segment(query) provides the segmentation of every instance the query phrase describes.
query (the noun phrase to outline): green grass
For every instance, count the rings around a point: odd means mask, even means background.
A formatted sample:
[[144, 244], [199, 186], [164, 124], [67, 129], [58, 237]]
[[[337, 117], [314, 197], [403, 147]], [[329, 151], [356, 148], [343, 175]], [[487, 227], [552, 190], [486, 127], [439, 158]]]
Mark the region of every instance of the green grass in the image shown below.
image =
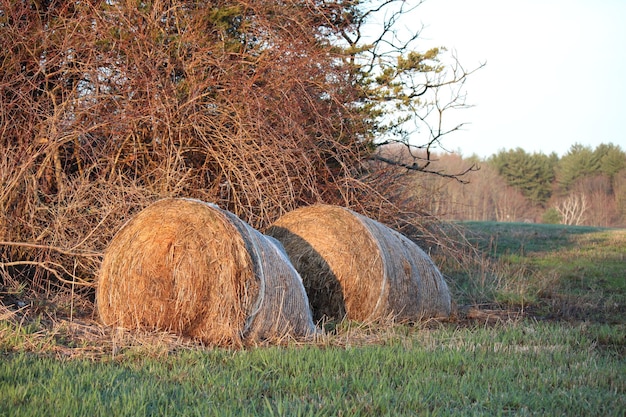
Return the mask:
[[535, 252], [545, 252], [575, 247], [578, 236], [602, 232], [607, 229], [588, 226], [570, 226], [547, 224], [525, 223], [477, 222], [464, 222], [463, 225], [478, 234], [478, 239], [481, 249], [499, 256], [510, 254], [524, 255]]
[[96, 416], [233, 415], [350, 415], [534, 415], [621, 416], [626, 410], [626, 367], [623, 356], [616, 348], [599, 342], [603, 329], [590, 330], [586, 325], [566, 326], [550, 323], [519, 323], [515, 325], [458, 329], [444, 326], [434, 330], [412, 329], [389, 339], [386, 343], [348, 348], [322, 348], [314, 346], [260, 348], [240, 351], [194, 349], [156, 358], [125, 356], [120, 360], [111, 359], [67, 361], [25, 353], [5, 355], [0, 363], [0, 415], [41, 415], [43, 409], [50, 415]]
[[[90, 321], [52, 320], [44, 308], [37, 312], [0, 310], [0, 381], [0, 415], [20, 416], [49, 415], [78, 416], [165, 416], [169, 415], [366, 416], [404, 415], [471, 416], [477, 415], [626, 416], [626, 231], [582, 227], [525, 224], [467, 223], [469, 239], [484, 255], [460, 263], [438, 258], [460, 310], [457, 320], [411, 326], [363, 324], [351, 322], [328, 323], [332, 332], [314, 344], [251, 348], [242, 350], [205, 349], [166, 335], [121, 333], [100, 328]], [[467, 308], [487, 312], [497, 319], [471, 318]]]
[[444, 261], [444, 268], [457, 291], [460, 304], [486, 304], [495, 303], [505, 307], [523, 308], [537, 316], [554, 319], [593, 321], [604, 323], [626, 324], [626, 230], [614, 230], [591, 227], [513, 223], [469, 222], [464, 224], [469, 230], [469, 238], [483, 254], [482, 264], [459, 267]]

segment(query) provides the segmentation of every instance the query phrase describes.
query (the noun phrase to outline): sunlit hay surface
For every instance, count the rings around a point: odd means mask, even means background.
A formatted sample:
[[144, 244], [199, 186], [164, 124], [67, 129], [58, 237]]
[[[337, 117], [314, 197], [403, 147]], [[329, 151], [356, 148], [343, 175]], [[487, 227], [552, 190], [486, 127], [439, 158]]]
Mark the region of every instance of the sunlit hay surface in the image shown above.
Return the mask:
[[189, 199], [165, 199], [152, 204], [123, 226], [110, 243], [102, 263], [97, 291], [97, 307], [101, 319], [105, 324], [124, 328], [162, 330], [199, 340], [209, 345], [236, 346], [272, 338], [309, 336], [315, 331], [301, 279], [272, 241], [252, 228], [237, 217], [212, 205]]
[[324, 316], [364, 321], [392, 316], [401, 321], [414, 321], [435, 317], [439, 318], [448, 317], [451, 311], [451, 299], [448, 287], [441, 273], [426, 253], [413, 242], [401, 234], [378, 222], [342, 207], [323, 205], [316, 205], [298, 209], [284, 215], [269, 228], [267, 233], [281, 241], [295, 267], [301, 275], [311, 303], [315, 320]]

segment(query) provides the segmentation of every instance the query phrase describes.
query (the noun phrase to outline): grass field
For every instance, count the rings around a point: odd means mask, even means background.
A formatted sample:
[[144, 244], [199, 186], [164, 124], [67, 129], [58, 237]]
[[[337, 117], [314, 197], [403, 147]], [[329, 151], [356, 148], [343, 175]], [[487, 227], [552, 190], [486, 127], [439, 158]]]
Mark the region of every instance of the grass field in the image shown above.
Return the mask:
[[470, 230], [469, 239], [482, 251], [483, 261], [464, 268], [445, 260], [439, 262], [456, 291], [458, 302], [462, 304], [494, 304], [507, 308], [519, 308], [539, 319], [551, 319], [619, 324], [626, 325], [626, 230], [603, 229], [583, 226], [571, 226], [513, 223], [470, 222], [464, 224]]
[[313, 415], [436, 415], [465, 416], [482, 415], [625, 416], [626, 408], [626, 231], [530, 224], [468, 223], [468, 238], [484, 255], [473, 263], [437, 259], [453, 291], [459, 312], [451, 321], [406, 325], [395, 324], [328, 323], [329, 332], [315, 343], [233, 350], [202, 348], [167, 335], [136, 335], [103, 329], [86, 317], [68, 320], [50, 306], [17, 310], [4, 307], [0, 314], [0, 415], [127, 416], [206, 415]]

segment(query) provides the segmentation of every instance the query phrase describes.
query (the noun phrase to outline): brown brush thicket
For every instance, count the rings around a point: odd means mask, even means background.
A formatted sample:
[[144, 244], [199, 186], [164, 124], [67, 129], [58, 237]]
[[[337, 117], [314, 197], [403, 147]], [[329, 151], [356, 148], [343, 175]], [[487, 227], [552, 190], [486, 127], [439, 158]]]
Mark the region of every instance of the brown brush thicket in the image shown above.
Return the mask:
[[[402, 171], [379, 169], [383, 165], [363, 162], [372, 153], [375, 116], [364, 97], [365, 74], [356, 69], [354, 58], [362, 16], [357, 20], [354, 5], [343, 2], [290, 2], [221, 0], [210, 2], [170, 1], [137, 2], [128, 0], [72, 2], [52, 0], [0, 1], [0, 272], [3, 298], [16, 297], [28, 288], [43, 292], [65, 288], [91, 295], [104, 250], [116, 231], [136, 213], [161, 197], [190, 197], [217, 204], [261, 230], [284, 213], [301, 205], [323, 202], [348, 206], [399, 226], [420, 223], [410, 200], [406, 206], [397, 184]], [[421, 59], [432, 59], [432, 54], [404, 60], [404, 68], [420, 68]], [[349, 33], [355, 34], [347, 52], [336, 44]], [[398, 87], [386, 78], [386, 89], [397, 91]]]
[[268, 229], [268, 233], [282, 243], [294, 265], [302, 277], [316, 320], [326, 316], [340, 319], [344, 317], [355, 320], [366, 321], [392, 317], [401, 321], [417, 321], [425, 318], [448, 317], [451, 312], [451, 299], [448, 287], [441, 273], [427, 254], [418, 246], [403, 235], [376, 221], [342, 207], [325, 205], [314, 205], [297, 209], [282, 216]]
[[163, 330], [200, 340], [209, 345], [239, 346], [270, 339], [275, 340], [287, 337], [299, 338], [312, 336], [315, 332], [307, 297], [301, 279], [282, 250], [271, 239], [252, 228], [236, 216], [217, 207], [197, 200], [183, 199], [163, 199], [149, 206], [134, 217], [116, 234], [106, 251], [100, 272], [97, 293], [97, 305], [100, 318], [107, 325], [135, 329]]
[[49, 285], [50, 270], [90, 281], [98, 267], [99, 254], [118, 227], [138, 210], [160, 197], [187, 196], [217, 203], [259, 228], [295, 205], [321, 200], [354, 200], [351, 184], [368, 143], [355, 140], [363, 122], [347, 105], [355, 93], [344, 80], [347, 72], [334, 58], [331, 45], [319, 40], [324, 16], [312, 12], [304, 3], [228, 2], [19, 2], [1, 1], [0, 139], [3, 152], [0, 158], [0, 241], [28, 243], [32, 246], [2, 246], [4, 280], [21, 280], [20, 273], [38, 288]]

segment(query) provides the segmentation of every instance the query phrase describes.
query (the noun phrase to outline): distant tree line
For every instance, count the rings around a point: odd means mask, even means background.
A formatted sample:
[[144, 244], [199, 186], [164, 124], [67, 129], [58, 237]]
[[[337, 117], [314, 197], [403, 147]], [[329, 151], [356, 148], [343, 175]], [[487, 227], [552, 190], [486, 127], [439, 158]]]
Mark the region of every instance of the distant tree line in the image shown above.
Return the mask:
[[618, 146], [610, 143], [598, 145], [595, 149], [578, 144], [573, 145], [561, 158], [557, 154], [529, 153], [522, 149], [502, 150], [488, 158], [482, 160], [475, 156], [466, 158], [453, 154], [437, 155], [432, 164], [440, 169], [452, 172], [460, 172], [472, 166], [480, 166], [480, 170], [468, 172], [464, 178], [466, 183], [450, 179], [431, 177], [414, 177], [407, 185], [409, 194], [422, 201], [432, 213], [447, 219], [468, 220], [521, 221], [603, 226], [626, 226], [626, 152]]

